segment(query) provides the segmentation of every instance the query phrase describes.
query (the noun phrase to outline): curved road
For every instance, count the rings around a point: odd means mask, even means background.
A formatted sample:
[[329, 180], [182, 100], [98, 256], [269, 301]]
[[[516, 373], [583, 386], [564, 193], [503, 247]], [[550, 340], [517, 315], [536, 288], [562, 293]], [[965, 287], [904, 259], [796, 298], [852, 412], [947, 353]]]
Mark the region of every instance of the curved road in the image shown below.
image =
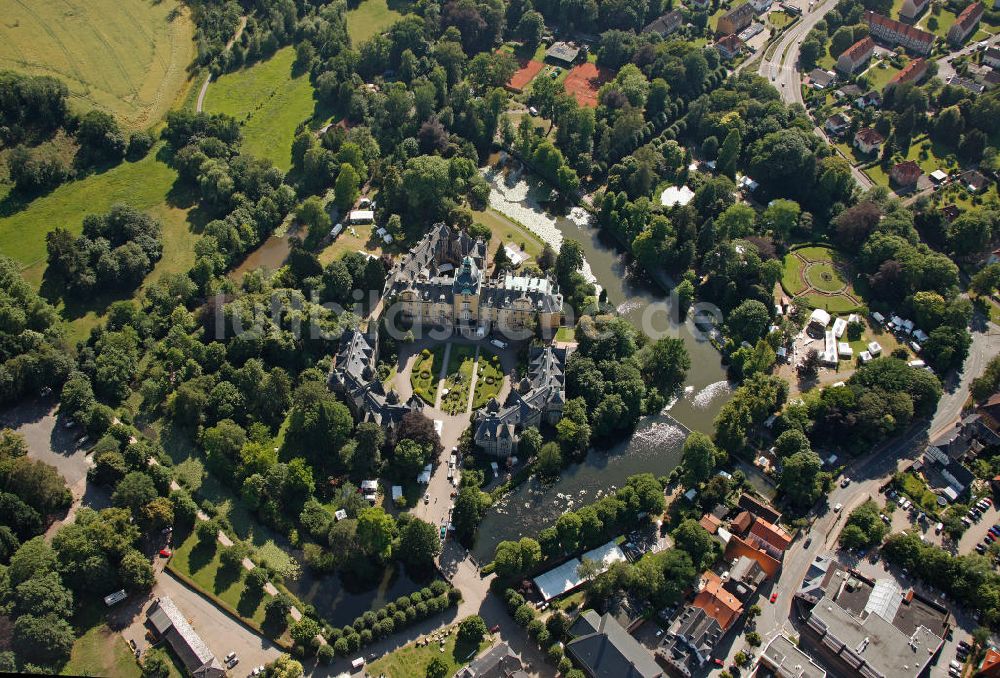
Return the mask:
[[[805, 37], [826, 14], [836, 6], [836, 0], [820, 0], [812, 8], [807, 10], [796, 24], [782, 34], [775, 45], [767, 47], [760, 63], [758, 73], [772, 82], [786, 103], [804, 105], [801, 90], [801, 75], [798, 68], [800, 46]], [[875, 183], [863, 172], [854, 166], [850, 159], [845, 158], [851, 166], [852, 176], [862, 189], [868, 189]], [[830, 141], [820, 127], [815, 127], [814, 132], [826, 141]], [[765, 55], [774, 47], [769, 58]]]
[[[202, 112], [204, 99], [207, 93], [208, 87], [212, 80], [212, 75], [209, 71], [200, 89], [196, 104], [196, 112]], [[239, 26], [231, 39], [227, 43], [225, 47], [225, 51], [229, 50], [235, 42], [241, 35], [247, 23], [247, 15], [241, 17]]]

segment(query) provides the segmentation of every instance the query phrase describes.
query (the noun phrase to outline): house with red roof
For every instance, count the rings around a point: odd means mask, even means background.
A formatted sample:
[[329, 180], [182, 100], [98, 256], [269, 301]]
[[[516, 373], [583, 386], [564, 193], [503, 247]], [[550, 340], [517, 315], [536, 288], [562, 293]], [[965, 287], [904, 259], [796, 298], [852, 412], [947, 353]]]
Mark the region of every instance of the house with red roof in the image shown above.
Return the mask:
[[898, 187], [905, 188], [915, 186], [923, 172], [919, 165], [913, 159], [895, 164], [890, 171], [890, 182]]
[[954, 46], [962, 44], [968, 37], [974, 33], [985, 11], [984, 5], [980, 2], [974, 2], [966, 7], [958, 16], [953, 24], [949, 29], [947, 36], [949, 43]]
[[864, 20], [868, 24], [871, 36], [876, 40], [894, 46], [900, 46], [909, 51], [921, 55], [929, 55], [936, 37], [932, 34], [909, 25], [875, 13], [869, 10], [864, 13]]
[[976, 678], [1000, 678], [1000, 652], [991, 647], [987, 651], [977, 673], [975, 674]]
[[729, 34], [716, 41], [715, 46], [723, 58], [727, 60], [731, 60], [737, 56], [742, 52], [744, 45], [744, 41], [734, 34]]
[[926, 10], [930, 3], [930, 0], [905, 0], [899, 11], [899, 16], [901, 21], [912, 24]]
[[874, 53], [875, 44], [870, 35], [858, 41], [842, 53], [838, 58], [836, 66], [837, 71], [844, 75], [851, 75], [861, 70], [867, 65]]

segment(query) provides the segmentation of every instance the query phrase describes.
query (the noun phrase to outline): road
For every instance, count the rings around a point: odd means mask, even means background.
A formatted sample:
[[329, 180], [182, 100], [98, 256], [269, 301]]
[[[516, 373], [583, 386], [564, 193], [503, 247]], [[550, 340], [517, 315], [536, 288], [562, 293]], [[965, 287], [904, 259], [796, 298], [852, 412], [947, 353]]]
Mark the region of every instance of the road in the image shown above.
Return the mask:
[[[951, 389], [945, 392], [931, 421], [915, 424], [901, 437], [853, 461], [844, 471], [844, 476], [852, 480], [847, 487], [835, 486], [806, 535], [812, 536], [807, 547], [805, 538], [796, 539], [785, 554], [779, 579], [770, 590], [765, 583], [758, 603], [763, 611], [757, 621], [757, 631], [761, 634], [764, 645], [778, 633], [796, 634], [790, 615], [793, 597], [801, 584], [811, 563], [820, 555], [834, 555], [837, 549], [836, 540], [845, 518], [854, 508], [870, 498], [878, 497], [878, 488], [887, 482], [904, 462], [915, 458], [924, 448], [928, 440], [955, 424], [968, 397], [971, 380], [980, 375], [989, 360], [1000, 352], [1000, 329], [989, 323], [973, 332], [973, 343], [961, 374], [952, 379]], [[736, 652], [748, 649], [740, 633], [728, 634], [719, 650], [727, 650], [726, 665], [732, 665]], [[943, 656], [949, 660], [955, 654], [951, 644], [966, 636], [975, 624], [959, 614], [960, 627], [964, 632], [955, 634]], [[933, 675], [946, 675], [948, 661], [940, 662], [944, 667], [934, 667]], [[772, 591], [779, 594], [774, 605], [767, 601]], [[839, 512], [832, 511], [839, 503], [843, 506]]]
[[[804, 105], [801, 89], [801, 75], [798, 67], [800, 46], [805, 37], [826, 14], [836, 6], [836, 0], [822, 0], [804, 14], [798, 22], [780, 36], [772, 51], [771, 46], [766, 48], [758, 69], [758, 73], [772, 82], [786, 103]], [[854, 166], [850, 159], [845, 158], [851, 166], [852, 176], [862, 189], [869, 189], [875, 183], [863, 172]], [[823, 140], [833, 145], [821, 128], [817, 126], [813, 131]], [[770, 59], [765, 55], [771, 53]]]
[[[948, 55], [937, 60], [938, 70], [937, 77], [945, 82], [951, 77], [955, 75], [956, 71], [952, 65], [952, 61], [959, 57], [971, 54], [978, 49], [978, 42], [971, 41], [960, 50], [952, 52]], [[996, 45], [1000, 44], [1000, 34], [996, 34], [986, 41], [991, 45]]]

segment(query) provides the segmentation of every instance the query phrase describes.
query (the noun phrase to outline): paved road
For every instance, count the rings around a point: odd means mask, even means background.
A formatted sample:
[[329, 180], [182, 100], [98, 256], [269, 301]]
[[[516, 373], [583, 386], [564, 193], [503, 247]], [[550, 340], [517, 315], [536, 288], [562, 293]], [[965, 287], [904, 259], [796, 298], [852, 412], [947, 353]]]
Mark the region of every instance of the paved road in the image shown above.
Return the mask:
[[[960, 50], [952, 52], [948, 55], [937, 60], [938, 70], [937, 76], [943, 81], [947, 81], [951, 77], [955, 75], [956, 71], [952, 65], [952, 61], [959, 57], [971, 54], [978, 49], [978, 42], [970, 41], [967, 45]], [[995, 45], [1000, 44], [1000, 33], [986, 40], [991, 45]]]
[[953, 375], [945, 385], [945, 392], [940, 401], [930, 427], [933, 437], [957, 421], [968, 398], [971, 381], [982, 374], [988, 362], [994, 357], [1000, 354], [1000, 328], [988, 322], [972, 329], [972, 342], [969, 353], [960, 375]]

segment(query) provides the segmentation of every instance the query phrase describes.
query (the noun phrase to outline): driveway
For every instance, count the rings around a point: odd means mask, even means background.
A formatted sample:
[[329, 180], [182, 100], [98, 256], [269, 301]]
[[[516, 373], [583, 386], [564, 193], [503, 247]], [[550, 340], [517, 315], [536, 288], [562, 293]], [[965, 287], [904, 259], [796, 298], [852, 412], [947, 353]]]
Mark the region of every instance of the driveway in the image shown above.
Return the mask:
[[[152, 593], [143, 599], [129, 600], [110, 615], [109, 624], [113, 630], [120, 630], [126, 642], [134, 640], [141, 651], [145, 652], [151, 646], [145, 636], [146, 612], [157, 596], [169, 596], [220, 661], [234, 650], [241, 661], [231, 673], [234, 677], [248, 674], [254, 667], [274, 661], [282, 652], [278, 646], [227, 615], [208, 600], [165, 571], [160, 571]], [[162, 569], [163, 563], [159, 559], [156, 563], [157, 569]]]
[[64, 419], [56, 415], [58, 401], [53, 395], [48, 398], [28, 401], [0, 413], [0, 428], [10, 428], [24, 436], [30, 457], [55, 466], [71, 488], [86, 477], [89, 466], [85, 450], [75, 443], [83, 434], [78, 426], [67, 430], [63, 425]]

